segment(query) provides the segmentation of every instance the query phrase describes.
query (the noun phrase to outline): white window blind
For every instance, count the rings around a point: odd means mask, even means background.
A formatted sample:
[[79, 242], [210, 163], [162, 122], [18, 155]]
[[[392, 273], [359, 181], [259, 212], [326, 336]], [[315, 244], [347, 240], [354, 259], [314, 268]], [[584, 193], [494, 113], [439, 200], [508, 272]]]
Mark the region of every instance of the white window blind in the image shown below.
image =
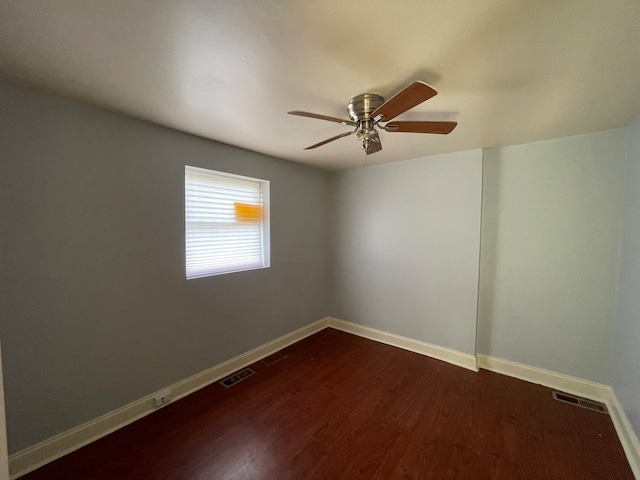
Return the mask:
[[269, 195], [269, 182], [261, 180], [221, 173], [194, 167], [185, 166], [185, 226], [186, 248], [186, 275], [187, 279], [245, 270], [269, 267], [269, 230], [268, 217]]

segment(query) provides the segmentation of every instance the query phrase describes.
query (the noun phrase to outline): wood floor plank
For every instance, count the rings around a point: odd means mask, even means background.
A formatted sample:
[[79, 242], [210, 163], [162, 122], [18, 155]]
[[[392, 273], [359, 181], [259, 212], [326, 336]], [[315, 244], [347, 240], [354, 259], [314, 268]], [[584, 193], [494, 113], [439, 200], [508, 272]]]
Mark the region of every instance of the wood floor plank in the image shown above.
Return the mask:
[[250, 366], [257, 374], [227, 390], [215, 383], [24, 477], [25, 480], [90, 480], [298, 479], [499, 479], [628, 480], [634, 479], [609, 416], [553, 400], [550, 389], [487, 371], [476, 373], [430, 358], [328, 328]]

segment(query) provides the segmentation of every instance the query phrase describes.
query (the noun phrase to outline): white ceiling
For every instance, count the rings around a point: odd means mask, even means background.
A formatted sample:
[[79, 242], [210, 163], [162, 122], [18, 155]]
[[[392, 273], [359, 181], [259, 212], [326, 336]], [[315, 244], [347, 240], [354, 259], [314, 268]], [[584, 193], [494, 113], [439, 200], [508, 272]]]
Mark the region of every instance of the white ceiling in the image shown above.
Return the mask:
[[289, 1], [285, 0], [135, 0], [7, 0], [0, 2], [0, 79], [49, 91], [197, 135], [298, 162], [330, 169], [350, 168], [365, 165], [365, 157], [355, 137], [341, 139], [309, 152], [305, 147], [350, 129], [339, 124], [286, 115], [287, 110], [299, 109], [348, 119], [345, 106], [351, 97], [367, 91], [389, 97], [415, 79], [424, 81], [436, 88], [440, 94], [397, 119], [456, 120], [459, 127], [449, 136], [381, 132], [384, 150], [367, 158], [369, 165], [473, 148], [511, 145], [625, 126], [640, 114], [640, 0], [567, 0], [545, 1], [517, 0], [405, 0], [401, 2], [370, 0]]

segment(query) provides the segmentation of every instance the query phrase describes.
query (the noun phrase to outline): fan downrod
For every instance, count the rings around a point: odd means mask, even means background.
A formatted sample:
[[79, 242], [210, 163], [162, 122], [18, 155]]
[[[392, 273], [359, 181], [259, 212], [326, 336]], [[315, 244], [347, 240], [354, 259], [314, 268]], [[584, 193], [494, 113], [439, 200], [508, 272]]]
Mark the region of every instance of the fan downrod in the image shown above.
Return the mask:
[[380, 146], [371, 144], [379, 144], [380, 140], [377, 132], [375, 129], [375, 123], [371, 115], [377, 108], [384, 104], [385, 101], [383, 97], [376, 94], [366, 93], [353, 97], [350, 101], [347, 107], [350, 119], [358, 124], [356, 131], [357, 136], [361, 143], [361, 149], [368, 153]]
[[[382, 150], [381, 140], [376, 127], [389, 132], [401, 132], [435, 134], [449, 134], [457, 126], [457, 122], [447, 121], [391, 121], [400, 115], [436, 95], [437, 91], [427, 84], [421, 81], [414, 81], [396, 94], [387, 101], [380, 95], [369, 93], [358, 95], [352, 98], [347, 105], [350, 120], [309, 112], [296, 110], [287, 112], [294, 115], [338, 123], [355, 128], [350, 132], [346, 132], [305, 148], [305, 150], [314, 149], [350, 135], [355, 134], [361, 143], [361, 147], [367, 154], [376, 153]], [[380, 121], [386, 124], [380, 126]]]
[[363, 120], [368, 120], [372, 118], [371, 115], [377, 108], [384, 104], [385, 100], [381, 95], [366, 93], [353, 97], [350, 101], [347, 107], [350, 118], [355, 122], [359, 122]]

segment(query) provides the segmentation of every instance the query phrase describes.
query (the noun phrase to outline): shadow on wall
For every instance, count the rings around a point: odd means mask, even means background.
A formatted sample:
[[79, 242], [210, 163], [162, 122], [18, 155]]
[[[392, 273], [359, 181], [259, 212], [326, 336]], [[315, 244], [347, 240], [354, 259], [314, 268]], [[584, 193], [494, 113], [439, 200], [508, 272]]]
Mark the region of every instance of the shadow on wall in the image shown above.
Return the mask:
[[499, 219], [500, 191], [500, 164], [498, 160], [499, 150], [483, 150], [482, 199], [482, 210], [479, 285], [476, 354], [483, 354], [491, 352], [491, 336], [494, 307], [494, 291], [497, 268], [496, 268], [498, 237], [500, 224]]

